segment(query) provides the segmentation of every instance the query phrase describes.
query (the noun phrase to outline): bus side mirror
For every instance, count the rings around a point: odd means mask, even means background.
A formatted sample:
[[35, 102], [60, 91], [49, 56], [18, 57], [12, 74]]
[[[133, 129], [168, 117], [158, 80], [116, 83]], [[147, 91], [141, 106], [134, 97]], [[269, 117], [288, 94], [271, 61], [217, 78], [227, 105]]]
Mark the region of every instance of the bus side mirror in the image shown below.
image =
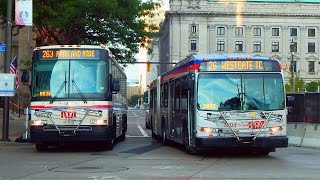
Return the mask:
[[295, 104], [295, 97], [293, 96], [288, 96], [286, 97], [287, 105], [288, 106], [294, 106]]
[[22, 71], [21, 77], [21, 81], [24, 85], [31, 86], [31, 83], [30, 72], [31, 74], [30, 70], [29, 70], [24, 69], [20, 71]]
[[112, 91], [115, 92], [119, 92], [120, 90], [120, 83], [118, 79], [113, 79], [112, 84]]

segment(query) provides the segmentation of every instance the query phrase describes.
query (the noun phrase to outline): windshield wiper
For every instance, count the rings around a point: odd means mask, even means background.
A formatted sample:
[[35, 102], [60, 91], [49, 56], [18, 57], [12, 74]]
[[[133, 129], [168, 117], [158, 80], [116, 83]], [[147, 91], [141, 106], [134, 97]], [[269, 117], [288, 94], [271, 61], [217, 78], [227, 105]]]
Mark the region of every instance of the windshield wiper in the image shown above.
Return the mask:
[[74, 80], [72, 80], [72, 83], [74, 87], [75, 87], [78, 92], [78, 93], [81, 97], [84, 103], [87, 103], [86, 99], [82, 93]]
[[249, 96], [245, 93], [240, 93], [251, 103], [249, 105], [255, 108], [257, 109], [255, 110], [259, 110], [259, 108], [260, 108], [258, 104], [253, 98]]
[[50, 101], [50, 104], [52, 104], [56, 99], [61, 92], [64, 87], [66, 87], [67, 81], [66, 80], [64, 81], [63, 82], [60, 87], [56, 93], [52, 98]]
[[50, 104], [52, 104], [56, 99], [61, 92], [63, 88], [64, 86], [65, 88], [65, 93], [66, 91], [66, 86], [67, 82], [66, 78], [67, 80], [66, 75], [66, 70], [65, 72], [65, 79], [56, 93], [52, 98], [50, 101]]

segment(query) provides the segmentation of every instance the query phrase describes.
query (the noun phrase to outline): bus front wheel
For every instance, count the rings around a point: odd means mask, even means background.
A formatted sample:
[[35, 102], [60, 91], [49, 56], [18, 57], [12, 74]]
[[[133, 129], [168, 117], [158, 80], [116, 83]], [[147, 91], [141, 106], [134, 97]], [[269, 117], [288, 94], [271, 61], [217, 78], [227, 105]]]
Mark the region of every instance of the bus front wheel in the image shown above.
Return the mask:
[[166, 133], [165, 125], [163, 122], [162, 126], [163, 124], [162, 129], [162, 141], [163, 145], [167, 145], [168, 143], [167, 137], [165, 136], [167, 136]]
[[197, 154], [197, 152], [196, 148], [193, 147], [189, 145], [189, 139], [188, 130], [186, 126], [185, 126], [183, 131], [184, 137], [183, 135], [184, 139], [183, 137], [184, 147], [185, 151], [189, 154]]
[[48, 150], [48, 145], [46, 144], [36, 144], [36, 147], [37, 151], [43, 151]]

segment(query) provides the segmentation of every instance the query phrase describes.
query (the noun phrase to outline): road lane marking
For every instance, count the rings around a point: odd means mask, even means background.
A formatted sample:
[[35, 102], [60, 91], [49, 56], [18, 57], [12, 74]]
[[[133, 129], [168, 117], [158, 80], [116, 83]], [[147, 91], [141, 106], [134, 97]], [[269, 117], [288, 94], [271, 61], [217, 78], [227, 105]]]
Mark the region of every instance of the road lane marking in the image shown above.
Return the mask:
[[130, 135], [126, 135], [126, 137], [130, 137], [139, 138], [137, 137], [141, 138], [145, 138], [145, 136], [138, 136]]
[[134, 117], [138, 117], [136, 113], [134, 112], [133, 111]]
[[146, 137], [150, 137], [148, 135], [143, 129], [140, 125], [139, 123], [138, 126], [137, 126], [145, 138]]

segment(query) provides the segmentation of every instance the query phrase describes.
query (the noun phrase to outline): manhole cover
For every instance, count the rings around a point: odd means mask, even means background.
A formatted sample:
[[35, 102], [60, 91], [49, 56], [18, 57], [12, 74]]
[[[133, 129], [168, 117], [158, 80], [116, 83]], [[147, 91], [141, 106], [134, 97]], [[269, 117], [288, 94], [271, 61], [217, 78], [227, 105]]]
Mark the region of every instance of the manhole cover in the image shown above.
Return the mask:
[[99, 169], [103, 169], [100, 167], [76, 167], [72, 169], [86, 170]]
[[110, 172], [115, 172], [128, 170], [130, 168], [119, 166], [74, 166], [70, 167], [61, 167], [50, 169], [51, 172], [59, 172], [76, 173], [80, 172], [83, 173], [93, 173]]

